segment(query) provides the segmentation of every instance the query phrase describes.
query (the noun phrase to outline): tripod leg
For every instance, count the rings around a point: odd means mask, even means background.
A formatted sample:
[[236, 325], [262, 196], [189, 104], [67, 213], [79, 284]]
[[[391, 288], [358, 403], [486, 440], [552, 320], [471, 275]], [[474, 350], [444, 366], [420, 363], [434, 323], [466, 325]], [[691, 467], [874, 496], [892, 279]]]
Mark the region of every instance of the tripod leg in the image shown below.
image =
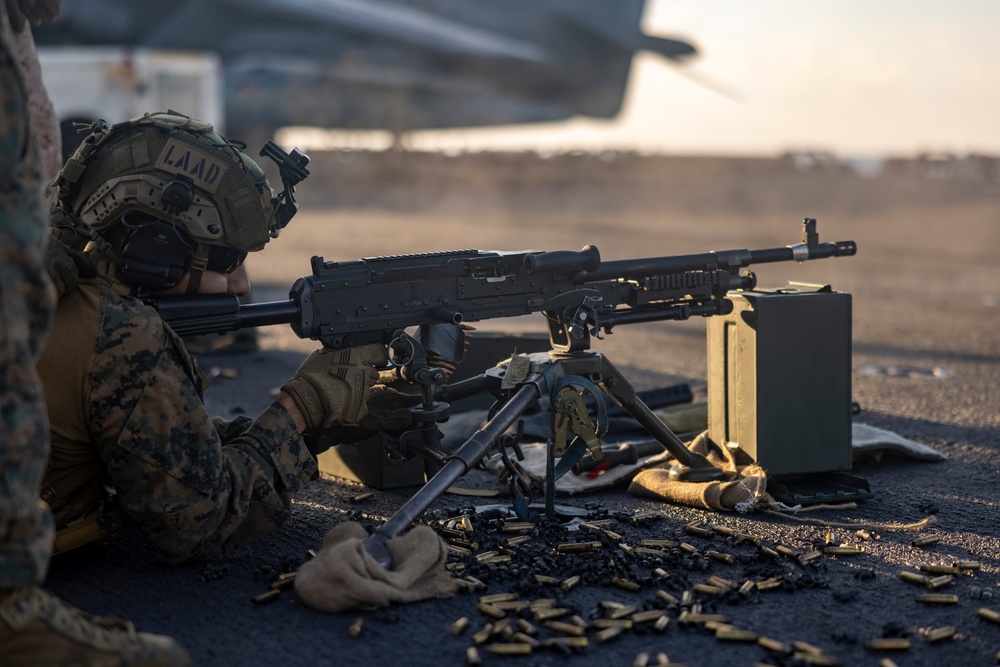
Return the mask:
[[701, 482], [717, 480], [723, 478], [725, 473], [717, 468], [702, 455], [689, 450], [684, 444], [650, 409], [638, 396], [634, 387], [606, 357], [602, 355], [601, 388], [612, 397], [656, 439], [678, 462], [670, 471], [671, 477], [680, 481]]
[[509, 428], [540, 395], [540, 386], [545, 381], [536, 374], [534, 382], [531, 378], [520, 386], [513, 396], [482, 429], [472, 435], [425, 485], [418, 490], [388, 521], [363, 542], [364, 548], [384, 567], [391, 567], [391, 558], [385, 544], [388, 540], [405, 532], [413, 523], [424, 512], [459, 479], [481, 461], [500, 436]]

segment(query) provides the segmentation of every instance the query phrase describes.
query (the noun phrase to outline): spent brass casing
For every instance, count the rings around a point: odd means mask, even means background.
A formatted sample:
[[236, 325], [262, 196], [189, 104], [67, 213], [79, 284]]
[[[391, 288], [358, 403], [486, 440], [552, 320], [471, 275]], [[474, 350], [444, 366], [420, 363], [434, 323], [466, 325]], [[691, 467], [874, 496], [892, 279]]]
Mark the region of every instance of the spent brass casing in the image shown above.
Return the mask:
[[793, 641], [791, 645], [794, 651], [798, 653], [818, 655], [823, 655], [824, 653], [823, 649], [810, 644], [806, 642], [796, 640], [798, 641]]
[[659, 632], [663, 632], [668, 627], [670, 620], [669, 615], [663, 614], [658, 618], [656, 620], [653, 626], [655, 630]]
[[894, 661], [889, 658], [883, 658], [878, 662], [879, 667], [899, 667]]
[[370, 492], [364, 492], [353, 495], [349, 498], [350, 502], [355, 503], [359, 503], [372, 497], [374, 493]]
[[525, 619], [520, 618], [515, 621], [520, 631], [533, 636], [537, 634], [538, 632], [537, 628]]
[[533, 618], [539, 622], [561, 617], [569, 613], [569, 609], [565, 608], [558, 608], [553, 607], [549, 608], [538, 608], [533, 610]]
[[517, 632], [512, 635], [511, 639], [516, 642], [527, 644], [533, 648], [538, 648], [541, 644], [539, 640], [525, 633]]
[[669, 593], [663, 590], [657, 590], [654, 595], [669, 605], [678, 605], [680, 601], [675, 597]]
[[491, 604], [499, 609], [506, 611], [513, 611], [517, 612], [530, 606], [530, 602], [525, 600], [509, 600], [507, 601], [499, 601]]
[[786, 654], [790, 653], [794, 650], [790, 645], [775, 639], [764, 636], [757, 637], [757, 643], [766, 650], [776, 653]]
[[740, 595], [747, 595], [753, 591], [757, 584], [752, 580], [748, 579], [742, 584], [738, 590]]
[[906, 582], [926, 586], [929, 579], [927, 576], [919, 574], [915, 572], [907, 571], [901, 571], [899, 575], [900, 579]]
[[682, 542], [678, 545], [681, 550], [690, 555], [693, 555], [699, 553], [698, 548], [688, 543]]
[[977, 616], [983, 620], [999, 625], [1000, 625], [1000, 612], [984, 607], [977, 610]]
[[477, 562], [484, 564], [493, 564], [497, 563], [508, 562], [512, 560], [511, 556], [506, 554], [496, 555], [484, 558], [477, 558]]
[[976, 561], [968, 560], [959, 560], [953, 564], [956, 568], [962, 571], [972, 571], [979, 570], [981, 566], [980, 562]]
[[679, 546], [679, 542], [673, 540], [663, 539], [644, 539], [640, 541], [640, 545], [642, 546], [654, 548], [675, 548]]
[[525, 543], [531, 540], [531, 537], [527, 535], [520, 535], [509, 538], [505, 541], [508, 546], [514, 546]]
[[458, 635], [462, 633], [467, 627], [469, 623], [468, 617], [461, 617], [452, 623], [449, 627], [449, 632], [454, 635]]
[[920, 565], [919, 569], [930, 574], [951, 574], [956, 575], [960, 573], [959, 569], [955, 565], [933, 564], [926, 565]]
[[708, 550], [706, 553], [708, 557], [718, 562], [729, 564], [735, 564], [735, 557], [733, 554], [712, 550]]
[[778, 553], [785, 556], [789, 558], [796, 558], [800, 555], [798, 552], [786, 546], [782, 545], [776, 545], [775, 549]]
[[590, 627], [590, 623], [578, 615], [574, 614], [575, 615], [570, 616], [569, 621], [574, 624], [582, 628], [586, 629]]
[[715, 634], [716, 639], [721, 641], [744, 642], [757, 642], [758, 635], [754, 631], [733, 628], [729, 629], [718, 629]]
[[925, 642], [930, 643], [953, 638], [957, 633], [956, 627], [950, 626], [943, 626], [943, 627], [928, 629], [923, 635]]
[[636, 656], [632, 663], [632, 667], [647, 667], [649, 658], [649, 654], [645, 652], [639, 652]]
[[736, 589], [736, 583], [720, 576], [712, 575], [707, 578], [705, 583], [714, 586], [722, 588], [732, 589]]
[[598, 541], [592, 541], [588, 542], [575, 542], [558, 544], [555, 550], [559, 553], [583, 553], [590, 552], [601, 547], [601, 543]]
[[561, 646], [571, 648], [585, 648], [589, 646], [589, 641], [587, 637], [568, 636], [570, 637], [560, 637], [548, 638], [543, 642], [545, 646]]
[[792, 656], [792, 660], [807, 665], [812, 665], [820, 667], [840, 667], [841, 663], [834, 657], [821, 653], [794, 652]]
[[717, 595], [726, 591], [727, 589], [708, 584], [700, 583], [692, 586], [692, 590], [703, 595]]
[[715, 533], [713, 530], [699, 526], [684, 526], [684, 532], [690, 535], [708, 539], [714, 537]]
[[316, 558], [317, 554], [316, 550], [312, 549], [307, 549], [306, 552], [306, 558], [310, 560]]
[[486, 588], [486, 584], [482, 581], [470, 575], [468, 575], [462, 578], [471, 586], [473, 590], [482, 590]]
[[781, 587], [783, 582], [781, 579], [775, 578], [770, 578], [756, 582], [756, 586], [757, 590], [761, 591], [765, 591], [775, 589]]
[[615, 628], [624, 629], [631, 629], [633, 626], [633, 622], [631, 619], [623, 618], [600, 618], [594, 620], [592, 624], [594, 628], [601, 629]]
[[504, 592], [500, 593], [485, 595], [479, 597], [479, 602], [488, 604], [492, 604], [497, 602], [513, 600], [517, 598], [517, 594], [510, 592]]
[[909, 638], [877, 638], [865, 642], [865, 647], [874, 650], [908, 650], [911, 644]]
[[669, 573], [661, 568], [655, 568], [652, 572], [653, 576], [659, 579], [665, 579], [670, 577]]
[[620, 627], [610, 627], [599, 630], [595, 635], [595, 639], [602, 643], [610, 640], [616, 637], [622, 633], [624, 629]]
[[518, 532], [526, 530], [534, 530], [535, 524], [526, 522], [507, 522], [502, 526], [501, 531], [505, 533], [514, 532]]
[[255, 604], [263, 604], [278, 599], [281, 594], [281, 590], [276, 588], [272, 588], [252, 598], [252, 602]]
[[800, 563], [805, 564], [809, 563], [818, 559], [823, 556], [823, 552], [819, 550], [813, 550], [801, 555], [798, 559]]
[[559, 585], [562, 581], [558, 578], [546, 575], [539, 575], [535, 574], [534, 578], [537, 582], [546, 585]]
[[763, 546], [759, 548], [760, 553], [773, 559], [777, 559], [781, 554], [777, 551], [773, 549]]
[[493, 604], [480, 602], [477, 606], [477, 610], [481, 613], [495, 619], [501, 619], [506, 616], [506, 612]]
[[471, 667], [476, 667], [481, 664], [481, 659], [479, 655], [478, 651], [475, 646], [469, 646], [466, 650], [466, 663]]
[[619, 534], [606, 529], [602, 531], [607, 537], [614, 541], [619, 542], [623, 540], [623, 536]]
[[461, 557], [465, 557], [470, 556], [474, 553], [472, 550], [452, 544], [448, 544], [447, 548], [449, 552]]
[[586, 631], [585, 629], [574, 624], [561, 621], [547, 621], [544, 625], [551, 630], [573, 636], [584, 636]]
[[510, 642], [508, 643], [496, 643], [483, 646], [483, 649], [491, 653], [499, 655], [523, 655], [531, 653], [533, 647], [529, 644], [517, 642]]
[[637, 583], [618, 577], [613, 577], [611, 581], [612, 585], [627, 591], [635, 592], [641, 590], [641, 585]]
[[633, 613], [630, 618], [635, 623], [642, 623], [656, 620], [664, 615], [663, 611], [658, 609], [654, 609]]
[[725, 616], [721, 614], [695, 613], [688, 613], [686, 620], [690, 623], [697, 623], [704, 624], [710, 622], [729, 623], [729, 619]]
[[581, 577], [578, 575], [574, 575], [564, 580], [559, 584], [561, 589], [567, 591], [571, 590], [573, 588], [581, 581]]
[[479, 549], [479, 543], [465, 539], [459, 538], [452, 538], [449, 543], [454, 546], [456, 546], [471, 551], [475, 551]]
[[492, 635], [494, 626], [490, 623], [487, 623], [478, 631], [471, 638], [474, 644], [479, 645], [487, 641]]
[[357, 617], [353, 623], [348, 627], [348, 633], [350, 637], [355, 638], [359, 637], [362, 633], [364, 621], [363, 617]]
[[616, 620], [623, 619], [632, 615], [637, 612], [637, 607], [633, 605], [623, 605], [608, 611], [607, 618], [609, 619]]
[[941, 541], [941, 535], [937, 534], [932, 535], [924, 536], [911, 541], [911, 546], [918, 547], [925, 547], [933, 545]]
[[916, 596], [916, 601], [927, 604], [950, 605], [957, 604], [959, 600], [958, 595], [950, 594], [937, 594], [929, 593]]
[[934, 590], [952, 583], [955, 579], [954, 575], [943, 575], [929, 579], [926, 584], [927, 588]]

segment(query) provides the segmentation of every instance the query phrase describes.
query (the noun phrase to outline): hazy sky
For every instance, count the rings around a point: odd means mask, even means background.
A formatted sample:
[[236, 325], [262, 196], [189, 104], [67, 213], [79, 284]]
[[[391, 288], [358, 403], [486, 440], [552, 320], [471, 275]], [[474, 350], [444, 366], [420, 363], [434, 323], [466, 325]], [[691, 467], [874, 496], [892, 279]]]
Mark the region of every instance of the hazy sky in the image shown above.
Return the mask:
[[[685, 38], [698, 45], [702, 56], [685, 70], [692, 76], [683, 76], [666, 61], [650, 54], [637, 55], [623, 112], [617, 121], [597, 122], [580, 120], [483, 132], [464, 131], [419, 133], [410, 142], [412, 147], [573, 149], [622, 148], [654, 152], [768, 154], [789, 150], [822, 150], [844, 155], [909, 155], [922, 151], [980, 152], [1000, 155], [1000, 0], [829, 0], [793, 1], [763, 0], [648, 0], [644, 28], [651, 34]], [[737, 92], [736, 102], [692, 81], [701, 76]]]

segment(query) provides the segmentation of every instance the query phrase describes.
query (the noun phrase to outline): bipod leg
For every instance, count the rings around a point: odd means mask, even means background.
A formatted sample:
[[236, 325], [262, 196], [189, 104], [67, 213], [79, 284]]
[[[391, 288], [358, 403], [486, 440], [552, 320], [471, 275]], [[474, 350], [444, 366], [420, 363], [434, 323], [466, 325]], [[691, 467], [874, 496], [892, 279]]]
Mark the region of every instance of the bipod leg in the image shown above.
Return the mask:
[[536, 374], [521, 385], [506, 404], [479, 430], [474, 433], [449, 459], [434, 476], [422, 487], [379, 528], [363, 542], [364, 549], [384, 568], [391, 568], [391, 557], [385, 545], [388, 540], [403, 533], [442, 495], [457, 481], [479, 463], [494, 444], [522, 415], [539, 396], [541, 392], [540, 386], [545, 381]]
[[602, 389], [612, 397], [656, 439], [679, 462], [670, 469], [670, 477], [675, 480], [689, 482], [701, 482], [719, 480], [725, 476], [725, 472], [717, 468], [705, 457], [688, 449], [680, 438], [667, 427], [638, 396], [634, 387], [606, 357], [602, 355]]

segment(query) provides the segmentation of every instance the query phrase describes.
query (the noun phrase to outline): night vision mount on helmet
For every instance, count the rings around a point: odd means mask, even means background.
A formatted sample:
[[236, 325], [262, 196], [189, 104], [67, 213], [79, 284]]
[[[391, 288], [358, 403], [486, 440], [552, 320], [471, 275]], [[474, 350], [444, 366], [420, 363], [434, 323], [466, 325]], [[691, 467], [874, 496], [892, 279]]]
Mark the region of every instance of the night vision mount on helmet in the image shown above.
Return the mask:
[[197, 292], [203, 270], [232, 272], [245, 260], [247, 253], [262, 249], [269, 239], [277, 236], [298, 209], [293, 196], [294, 186], [307, 176], [308, 157], [296, 148], [289, 155], [271, 141], [261, 152], [279, 165], [284, 190], [274, 194], [261, 167], [242, 151], [246, 146], [227, 140], [210, 125], [172, 111], [147, 115], [110, 126], [100, 120], [89, 126], [90, 133], [63, 168], [54, 183], [58, 189], [58, 205], [63, 216], [111, 251], [124, 283], [155, 292], [173, 287], [190, 271], [188, 292]]

